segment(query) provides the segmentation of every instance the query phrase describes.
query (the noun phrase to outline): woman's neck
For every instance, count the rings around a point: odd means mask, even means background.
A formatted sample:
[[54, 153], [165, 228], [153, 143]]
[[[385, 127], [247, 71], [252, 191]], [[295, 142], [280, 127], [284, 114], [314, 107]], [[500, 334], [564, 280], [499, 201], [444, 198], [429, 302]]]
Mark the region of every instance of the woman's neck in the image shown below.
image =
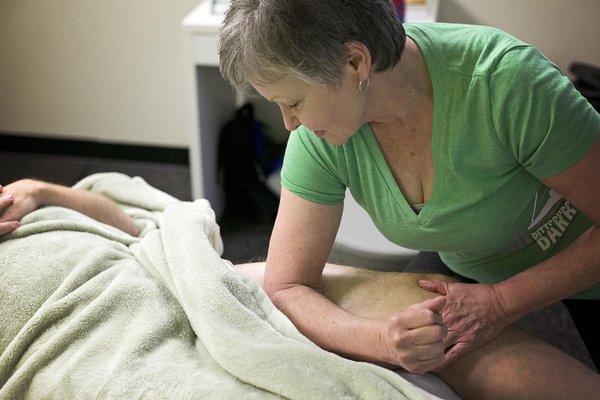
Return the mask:
[[392, 127], [405, 124], [421, 117], [423, 112], [433, 101], [433, 93], [431, 80], [423, 57], [416, 43], [407, 37], [405, 48], [400, 61], [393, 69], [372, 75], [365, 108], [365, 123], [369, 122], [373, 126]]

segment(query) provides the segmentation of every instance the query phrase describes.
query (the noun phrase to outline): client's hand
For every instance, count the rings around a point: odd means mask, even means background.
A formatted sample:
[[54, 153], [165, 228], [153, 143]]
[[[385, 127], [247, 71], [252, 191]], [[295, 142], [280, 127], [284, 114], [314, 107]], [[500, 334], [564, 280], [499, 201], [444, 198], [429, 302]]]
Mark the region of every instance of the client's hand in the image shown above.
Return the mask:
[[421, 287], [432, 292], [443, 295], [447, 298], [447, 302], [442, 312], [443, 321], [448, 328], [448, 334], [444, 341], [444, 346], [450, 349], [445, 353], [444, 362], [433, 370], [436, 372], [471, 351], [489, 342], [498, 336], [503, 329], [515, 321], [506, 313], [502, 298], [493, 285], [481, 284], [451, 283], [436, 280], [432, 281], [418, 281]]
[[444, 339], [447, 334], [447, 330], [443, 323], [441, 311], [446, 303], [446, 298], [441, 296], [412, 305], [405, 310], [394, 314], [387, 322], [385, 331], [382, 335], [383, 353], [387, 363], [398, 365], [412, 373], [421, 374], [431, 370], [443, 362], [444, 358]]
[[0, 203], [0, 236], [11, 232], [19, 226], [21, 218], [39, 207], [39, 190], [41, 182], [29, 179], [23, 179], [10, 184], [4, 187], [0, 186], [1, 190]]

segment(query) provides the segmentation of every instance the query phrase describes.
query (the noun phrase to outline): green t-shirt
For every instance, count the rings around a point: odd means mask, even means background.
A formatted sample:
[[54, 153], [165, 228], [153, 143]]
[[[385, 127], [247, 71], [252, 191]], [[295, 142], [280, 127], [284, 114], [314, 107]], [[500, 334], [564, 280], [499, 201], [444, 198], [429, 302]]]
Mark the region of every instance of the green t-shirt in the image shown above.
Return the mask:
[[[582, 158], [588, 152], [600, 133], [600, 116], [558, 68], [533, 47], [498, 29], [480, 26], [438, 23], [406, 23], [406, 34], [416, 42], [424, 56], [433, 83], [434, 111], [431, 147], [435, 172], [432, 196], [418, 214], [406, 201], [392, 174], [369, 124], [365, 124], [343, 146], [331, 145], [303, 126], [292, 132], [287, 145], [281, 176], [282, 186], [308, 200], [325, 204], [335, 204], [343, 201], [346, 188], [367, 212], [384, 236], [400, 246], [417, 250], [437, 251], [446, 265], [458, 274], [487, 284], [502, 281], [558, 253], [593, 225], [593, 221], [540, 181], [564, 171]], [[600, 298], [600, 283], [596, 285], [570, 298]]]

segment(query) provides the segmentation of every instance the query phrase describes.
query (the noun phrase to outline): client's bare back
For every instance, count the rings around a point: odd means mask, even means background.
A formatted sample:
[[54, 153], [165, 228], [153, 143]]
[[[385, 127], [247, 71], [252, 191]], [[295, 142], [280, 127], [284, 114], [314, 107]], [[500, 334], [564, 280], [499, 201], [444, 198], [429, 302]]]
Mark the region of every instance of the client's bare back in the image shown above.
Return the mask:
[[[572, 357], [553, 346], [528, 334], [513, 325], [503, 331], [495, 340], [469, 353], [436, 374], [465, 399], [526, 399], [530, 400], [573, 399], [597, 399], [600, 392], [600, 376]], [[321, 293], [334, 303], [350, 312], [363, 317], [383, 320], [414, 304], [437, 296], [417, 286], [418, 279], [436, 279], [455, 282], [453, 278], [443, 275], [390, 272], [381, 272], [327, 263], [323, 271]], [[262, 285], [265, 262], [235, 265], [238, 272]]]

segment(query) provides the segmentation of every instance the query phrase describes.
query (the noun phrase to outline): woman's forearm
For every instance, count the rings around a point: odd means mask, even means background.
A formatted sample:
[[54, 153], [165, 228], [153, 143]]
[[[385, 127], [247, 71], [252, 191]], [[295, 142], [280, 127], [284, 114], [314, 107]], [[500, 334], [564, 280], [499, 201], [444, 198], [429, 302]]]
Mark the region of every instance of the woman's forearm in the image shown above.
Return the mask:
[[[320, 346], [352, 359], [372, 362], [388, 368], [399, 368], [386, 362], [379, 335], [386, 322], [394, 313], [404, 310], [413, 304], [432, 298], [436, 296], [424, 290], [417, 285], [416, 280], [433, 275], [389, 273], [356, 268], [327, 263], [323, 271], [321, 287], [319, 291], [303, 286], [272, 296], [273, 303], [288, 317], [302, 333]], [[264, 263], [253, 263], [234, 266], [238, 272], [253, 280], [262, 286], [265, 267]], [[437, 278], [452, 282], [452, 278], [434, 274]]]
[[133, 220], [120, 208], [113, 202], [104, 196], [83, 190], [74, 189], [50, 183], [40, 182], [39, 195], [39, 206], [53, 205], [73, 209], [101, 222], [115, 227], [136, 237], [140, 233]]
[[594, 225], [566, 248], [541, 263], [522, 272], [496, 285], [502, 296], [507, 314], [515, 321], [529, 313], [589, 288], [600, 281], [600, 227]]
[[351, 359], [383, 364], [384, 360], [381, 354], [381, 337], [379, 333], [383, 332], [382, 321], [357, 316], [343, 309], [332, 302], [315, 290], [306, 286], [300, 285], [276, 293], [272, 298], [275, 305], [292, 321], [299, 331], [320, 347], [342, 355]]

